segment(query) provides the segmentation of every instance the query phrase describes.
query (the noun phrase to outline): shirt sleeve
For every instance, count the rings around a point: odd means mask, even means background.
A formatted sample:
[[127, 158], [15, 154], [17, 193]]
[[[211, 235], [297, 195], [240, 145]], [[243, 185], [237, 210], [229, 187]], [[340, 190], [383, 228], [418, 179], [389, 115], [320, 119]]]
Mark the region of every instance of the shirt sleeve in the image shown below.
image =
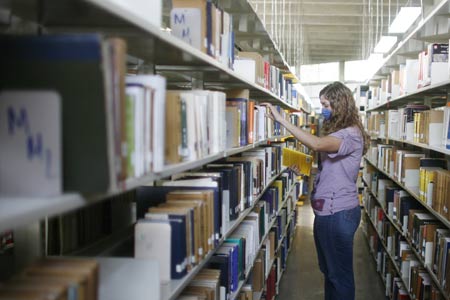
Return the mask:
[[330, 135], [338, 138], [342, 140], [338, 152], [334, 153], [329, 153], [327, 157], [334, 158], [344, 156], [346, 156], [357, 150], [359, 150], [362, 146], [362, 138], [360, 134], [354, 130], [342, 129], [338, 131], [331, 134]]

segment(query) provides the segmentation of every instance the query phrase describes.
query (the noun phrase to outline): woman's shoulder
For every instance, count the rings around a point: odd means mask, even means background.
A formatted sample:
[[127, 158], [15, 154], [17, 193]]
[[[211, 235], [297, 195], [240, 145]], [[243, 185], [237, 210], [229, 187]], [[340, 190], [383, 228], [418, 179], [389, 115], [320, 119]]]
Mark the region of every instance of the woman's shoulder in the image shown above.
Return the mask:
[[349, 136], [359, 138], [357, 137], [362, 137], [360, 130], [357, 126], [351, 126], [349, 127], [343, 128], [332, 133], [330, 135], [342, 138]]

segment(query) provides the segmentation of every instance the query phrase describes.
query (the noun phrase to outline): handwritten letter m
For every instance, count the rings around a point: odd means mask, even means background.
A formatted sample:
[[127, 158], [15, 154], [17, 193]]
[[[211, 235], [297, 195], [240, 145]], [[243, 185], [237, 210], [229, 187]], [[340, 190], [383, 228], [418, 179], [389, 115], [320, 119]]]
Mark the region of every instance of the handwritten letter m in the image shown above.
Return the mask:
[[23, 108], [19, 108], [18, 114], [12, 107], [8, 107], [7, 109], [7, 113], [8, 131], [10, 135], [14, 135], [16, 127], [17, 128], [24, 128], [26, 134], [30, 134], [30, 128], [29, 124], [27, 111]]

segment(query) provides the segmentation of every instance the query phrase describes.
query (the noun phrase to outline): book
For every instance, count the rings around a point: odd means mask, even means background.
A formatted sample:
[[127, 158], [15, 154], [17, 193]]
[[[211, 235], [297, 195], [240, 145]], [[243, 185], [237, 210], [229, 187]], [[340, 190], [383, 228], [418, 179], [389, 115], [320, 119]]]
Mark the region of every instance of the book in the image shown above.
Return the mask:
[[[166, 250], [168, 249], [172, 249], [172, 229], [169, 222], [154, 222], [147, 220], [139, 220], [135, 226], [135, 257], [142, 259], [153, 259], [158, 261], [160, 266], [160, 277], [162, 282], [167, 282], [171, 280], [171, 272], [172, 268], [171, 253]], [[153, 242], [158, 239], [158, 243]]]
[[93, 34], [75, 34], [71, 35], [16, 36], [10, 35], [1, 37], [0, 64], [4, 69], [14, 69], [16, 76], [0, 75], [0, 89], [33, 90], [52, 90], [60, 94], [62, 111], [61, 119], [65, 121], [62, 130], [63, 190], [90, 193], [114, 190], [117, 186], [117, 175], [115, 154], [115, 139], [121, 139], [120, 135], [115, 138], [113, 122], [114, 116], [112, 96], [116, 82], [110, 81], [112, 70], [115, 66], [111, 65], [111, 48], [106, 40], [99, 35]]
[[148, 213], [144, 214], [146, 219], [168, 219], [172, 218], [175, 219], [179, 218], [183, 222], [185, 223], [185, 232], [184, 232], [186, 243], [186, 267], [188, 271], [195, 265], [196, 259], [195, 257], [198, 245], [195, 244], [195, 237], [196, 233], [195, 231], [194, 212], [194, 208], [175, 206], [177, 205], [164, 205], [166, 206], [153, 207], [149, 208]]
[[[151, 212], [146, 214], [145, 220], [148, 220], [158, 222], [169, 222], [171, 229], [171, 244], [170, 253], [171, 259], [170, 267], [171, 279], [182, 279], [187, 273], [188, 255], [187, 232], [188, 226], [186, 218], [186, 215], [169, 213], [166, 214]], [[140, 258], [140, 254], [146, 256], [140, 251], [136, 252], [135, 256]], [[135, 243], [135, 249], [138, 249], [137, 245]], [[142, 242], [138, 240], [137, 243]]]
[[129, 84], [141, 84], [146, 87], [145, 104], [145, 110], [148, 111], [144, 122], [148, 122], [144, 130], [145, 148], [145, 162], [150, 165], [148, 171], [159, 172], [163, 169], [164, 165], [165, 126], [166, 98], [166, 80], [164, 77], [157, 75], [136, 75], [134, 76], [128, 76], [125, 81]]

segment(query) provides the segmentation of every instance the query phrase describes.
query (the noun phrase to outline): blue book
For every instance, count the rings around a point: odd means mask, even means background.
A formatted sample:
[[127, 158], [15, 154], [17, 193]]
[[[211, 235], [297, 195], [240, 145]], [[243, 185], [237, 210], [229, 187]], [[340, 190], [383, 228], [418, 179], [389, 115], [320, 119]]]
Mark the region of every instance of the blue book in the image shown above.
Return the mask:
[[227, 253], [229, 254], [230, 262], [229, 262], [231, 267], [230, 270], [230, 292], [232, 293], [236, 291], [238, 287], [239, 283], [239, 248], [237, 244], [228, 244], [230, 245], [225, 245], [220, 248], [220, 249], [216, 252], [220, 254], [223, 253]]
[[276, 204], [273, 197], [273, 192], [271, 189], [267, 189], [263, 194], [260, 199], [260, 201], [263, 201], [267, 203], [268, 207], [268, 211], [270, 216], [274, 215], [276, 212], [276, 208], [275, 206]]
[[171, 252], [171, 279], [180, 279], [184, 277], [187, 273], [187, 267], [186, 238], [186, 220], [184, 216], [179, 216], [169, 215], [169, 221], [172, 229], [171, 242], [172, 247]]
[[246, 242], [245, 238], [230, 238], [225, 240], [224, 246], [228, 246], [233, 244], [238, 246], [239, 252], [238, 250], [239, 262], [238, 266], [239, 272], [238, 276], [240, 280], [244, 280], [245, 278], [246, 263], [245, 258], [245, 242]]
[[181, 207], [177, 208], [168, 206], [158, 206], [150, 209], [148, 213], [145, 214], [146, 219], [161, 219], [161, 215], [165, 220], [166, 218], [173, 219], [181, 219], [185, 224], [185, 233], [186, 247], [187, 265], [192, 266], [196, 261], [195, 252], [196, 254], [195, 241], [194, 208]]
[[210, 164], [205, 167], [210, 170], [216, 172], [221, 171], [219, 172], [224, 172], [225, 177], [223, 181], [228, 183], [228, 193], [227, 193], [229, 200], [229, 219], [230, 221], [238, 219], [240, 208], [239, 210], [238, 187], [239, 186], [238, 179], [238, 169], [239, 167], [232, 164]]
[[400, 198], [400, 204], [399, 221], [403, 226], [405, 229], [405, 225], [407, 229], [408, 224], [404, 224], [404, 221], [405, 217], [409, 217], [409, 211], [412, 209], [417, 209], [422, 208], [421, 204], [416, 199], [411, 196], [404, 196]]
[[[182, 217], [177, 215], [171, 216], [167, 219], [161, 219], [156, 215], [151, 218], [138, 220], [140, 224], [151, 223], [163, 223], [170, 224], [171, 229], [170, 236], [167, 236], [168, 234], [161, 235], [157, 238], [170, 239], [171, 243], [171, 249], [164, 249], [170, 251], [170, 279], [180, 279], [184, 277], [187, 273], [186, 233], [186, 220]], [[139, 235], [135, 238], [139, 239]], [[160, 266], [165, 268], [168, 266]], [[165, 256], [161, 254], [161, 257]]]
[[213, 255], [208, 264], [209, 268], [216, 269], [220, 270], [220, 286], [224, 287], [226, 291], [227, 294], [230, 293], [231, 287], [230, 285], [231, 281], [231, 259], [229, 251], [228, 253], [217, 253]]
[[244, 172], [244, 208], [248, 208], [250, 205], [250, 199], [252, 198], [253, 186], [253, 173], [252, 162], [248, 161], [221, 161], [221, 163], [228, 164], [232, 164], [238, 166], [243, 166]]

